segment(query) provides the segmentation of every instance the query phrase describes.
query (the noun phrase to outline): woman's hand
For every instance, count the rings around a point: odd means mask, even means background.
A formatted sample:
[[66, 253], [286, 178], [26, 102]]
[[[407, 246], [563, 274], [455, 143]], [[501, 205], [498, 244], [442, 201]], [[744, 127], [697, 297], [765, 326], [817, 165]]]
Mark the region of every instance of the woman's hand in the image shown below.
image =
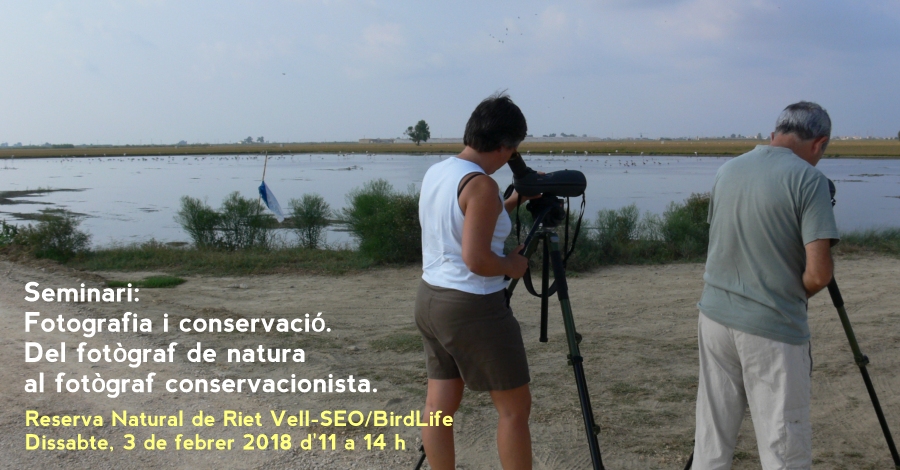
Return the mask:
[[523, 255], [525, 246], [524, 244], [520, 244], [511, 251], [505, 258], [509, 264], [509, 271], [504, 274], [512, 279], [521, 278], [528, 269], [528, 259]]
[[[512, 214], [516, 209], [517, 205], [518, 205], [529, 200], [540, 198], [542, 194], [531, 196], [520, 196], [514, 188], [509, 198], [504, 201], [504, 207], [508, 213]], [[539, 174], [543, 174], [543, 172], [538, 172]]]

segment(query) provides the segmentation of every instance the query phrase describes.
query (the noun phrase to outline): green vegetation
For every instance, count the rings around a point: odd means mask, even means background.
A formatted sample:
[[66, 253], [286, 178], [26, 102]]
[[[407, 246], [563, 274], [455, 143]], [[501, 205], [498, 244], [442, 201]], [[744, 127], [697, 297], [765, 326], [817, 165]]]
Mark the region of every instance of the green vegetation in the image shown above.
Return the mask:
[[5, 220], [1, 220], [0, 223], [0, 247], [8, 246], [14, 242], [18, 233], [18, 229], [15, 225], [7, 224]]
[[229, 250], [256, 248], [269, 248], [271, 240], [271, 233], [269, 229], [275, 227], [275, 221], [273, 216], [267, 213], [262, 213], [259, 201], [241, 197], [238, 192], [233, 192], [224, 200], [220, 214], [220, 224], [219, 231], [220, 237], [218, 241], [219, 246]]
[[367, 182], [362, 188], [356, 188], [347, 196], [348, 206], [342, 210], [343, 220], [352, 234], [358, 239], [360, 253], [378, 262], [389, 263], [415, 262], [421, 260], [421, 230], [418, 218], [418, 194], [411, 190], [405, 193], [395, 192], [391, 184], [382, 179]]
[[[160, 271], [181, 275], [195, 274], [240, 275], [291, 272], [303, 272], [336, 275], [381, 265], [418, 263], [421, 259], [421, 234], [418, 218], [418, 196], [414, 191], [398, 192], [385, 180], [373, 180], [347, 195], [348, 206], [341, 210], [340, 220], [358, 240], [358, 250], [341, 247], [318, 249], [331, 210], [320, 196], [307, 194], [301, 200], [291, 200], [292, 213], [291, 224], [283, 226], [298, 231], [300, 243], [296, 247], [272, 243], [275, 223], [270, 215], [260, 213], [257, 203], [233, 193], [224, 202], [221, 210], [216, 211], [198, 199], [184, 197], [177, 218], [194, 242], [192, 247], [178, 247], [152, 241], [143, 244], [88, 250], [89, 235], [78, 230], [78, 220], [69, 214], [44, 214], [36, 226], [17, 227], [0, 220], [0, 245], [6, 253], [24, 253], [40, 258], [51, 258], [75, 268], [96, 271]], [[671, 203], [663, 214], [641, 214], [634, 204], [615, 210], [600, 210], [594, 220], [585, 219], [578, 235], [576, 249], [567, 262], [569, 272], [585, 272], [604, 265], [703, 262], [708, 246], [708, 194], [693, 194], [684, 201]], [[834, 251], [838, 254], [858, 254], [875, 253], [900, 256], [900, 228], [883, 229], [844, 233]], [[533, 223], [531, 215], [523, 206], [518, 211], [522, 241]], [[131, 281], [132, 285], [158, 286], [181, 281], [148, 278], [142, 281]], [[507, 251], [516, 245], [515, 230], [506, 241]], [[574, 236], [575, 214], [570, 214], [570, 243]], [[558, 229], [561, 241], [565, 240], [564, 223]], [[539, 254], [532, 257], [533, 267], [539, 262]]]
[[709, 224], [707, 223], [710, 197], [709, 193], [693, 194], [681, 204], [671, 203], [663, 215], [663, 221], [661, 225], [662, 236], [670, 251], [674, 252], [676, 257], [688, 259], [705, 255], [708, 247], [709, 229]]
[[311, 249], [318, 248], [324, 241], [323, 232], [328, 225], [331, 214], [331, 210], [329, 205], [322, 196], [315, 194], [304, 194], [300, 200], [292, 199], [289, 203], [293, 227], [298, 236], [301, 246]]
[[44, 213], [36, 225], [30, 224], [24, 227], [15, 228], [7, 228], [7, 224], [3, 224], [4, 238], [12, 235], [12, 244], [22, 247], [27, 252], [38, 258], [45, 258], [65, 262], [88, 251], [90, 240], [90, 235], [77, 229], [80, 221], [70, 214], [66, 213]]
[[895, 256], [900, 256], [900, 228], [883, 228], [860, 231], [855, 231], [842, 233], [840, 243], [834, 247], [833, 252], [841, 254], [855, 254], [874, 253], [885, 254]]
[[181, 197], [181, 208], [176, 215], [175, 219], [187, 233], [197, 248], [204, 248], [215, 247], [217, 244], [217, 239], [215, 231], [219, 221], [219, 214], [204, 202], [198, 199], [187, 196]]
[[632, 205], [616, 210], [600, 210], [594, 225], [588, 223], [581, 229], [575, 251], [569, 260], [567, 267], [573, 271], [587, 271], [603, 265], [630, 264], [651, 264], [678, 261], [702, 261], [706, 255], [709, 225], [706, 221], [709, 199], [708, 194], [693, 194], [682, 203], [672, 202], [662, 216], [648, 213], [641, 217], [636, 206]]
[[423, 120], [419, 120], [415, 127], [409, 126], [404, 133], [406, 135], [418, 146], [422, 142], [426, 142], [430, 137], [430, 130], [428, 124]]
[[107, 286], [115, 288], [120, 287], [155, 288], [169, 288], [174, 287], [186, 282], [184, 279], [178, 277], [166, 275], [159, 275], [157, 276], [150, 276], [141, 280], [135, 281], [107, 281]]
[[233, 251], [173, 247], [156, 242], [148, 242], [142, 244], [95, 250], [67, 263], [73, 268], [94, 271], [161, 271], [179, 275], [203, 274], [210, 275], [236, 275], [269, 274], [291, 272], [303, 272], [316, 274], [337, 275], [369, 268], [376, 264], [369, 258], [362, 256], [359, 252], [347, 249], [311, 250], [302, 248], [252, 249]]
[[258, 201], [242, 197], [238, 192], [233, 192], [224, 200], [220, 211], [215, 211], [204, 202], [188, 196], [183, 196], [181, 200], [182, 205], [175, 218], [188, 234], [197, 248], [219, 248], [231, 251], [256, 248], [268, 248], [272, 240], [272, 233], [269, 229], [274, 228], [276, 220], [269, 214], [262, 212]]

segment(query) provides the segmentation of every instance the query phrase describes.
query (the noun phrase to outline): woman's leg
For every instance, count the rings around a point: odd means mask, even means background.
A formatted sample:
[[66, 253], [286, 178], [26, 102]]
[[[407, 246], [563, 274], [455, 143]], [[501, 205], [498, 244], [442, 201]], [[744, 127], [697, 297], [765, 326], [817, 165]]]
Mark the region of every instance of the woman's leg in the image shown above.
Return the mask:
[[[455, 469], [455, 453], [453, 427], [437, 426], [422, 426], [422, 439], [429, 465], [433, 470]], [[426, 402], [423, 419], [427, 421], [432, 412], [441, 411], [442, 416], [453, 416], [458, 409], [463, 395], [464, 381], [460, 378], [446, 380], [428, 379]]]
[[506, 470], [532, 469], [532, 451], [529, 424], [531, 405], [531, 396], [528, 384], [514, 389], [499, 391], [491, 391], [491, 397], [499, 414], [497, 437], [497, 445], [502, 466]]

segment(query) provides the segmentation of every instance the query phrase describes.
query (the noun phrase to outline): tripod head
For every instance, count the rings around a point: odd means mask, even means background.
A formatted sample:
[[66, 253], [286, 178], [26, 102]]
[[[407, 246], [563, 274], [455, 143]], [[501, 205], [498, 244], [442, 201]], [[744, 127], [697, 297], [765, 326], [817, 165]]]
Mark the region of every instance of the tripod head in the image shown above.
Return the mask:
[[565, 220], [566, 212], [563, 199], [559, 197], [549, 194], [543, 194], [541, 197], [528, 201], [525, 207], [531, 214], [536, 224], [540, 224], [547, 228], [552, 228], [556, 227]]

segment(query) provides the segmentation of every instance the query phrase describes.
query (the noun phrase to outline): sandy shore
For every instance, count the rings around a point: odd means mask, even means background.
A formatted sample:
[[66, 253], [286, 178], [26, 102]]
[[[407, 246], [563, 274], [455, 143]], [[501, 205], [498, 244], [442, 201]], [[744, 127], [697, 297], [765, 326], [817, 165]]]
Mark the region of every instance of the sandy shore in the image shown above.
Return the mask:
[[[424, 363], [411, 313], [419, 272], [416, 268], [380, 270], [340, 277], [289, 275], [245, 277], [192, 277], [178, 288], [140, 291], [138, 303], [52, 303], [24, 301], [26, 282], [38, 282], [42, 288], [101, 286], [104, 279], [138, 279], [142, 274], [74, 272], [48, 264], [41, 267], [0, 262], [0, 391], [5, 403], [0, 413], [0, 468], [335, 468], [412, 469], [418, 456], [417, 428], [402, 425], [327, 426], [322, 422], [297, 427], [274, 426], [270, 412], [309, 410], [314, 418], [323, 410], [359, 410], [357, 418], [376, 411], [406, 416], [424, 404]], [[581, 347], [606, 467], [612, 469], [682, 469], [692, 446], [697, 372], [696, 305], [702, 286], [702, 264], [681, 264], [664, 266], [616, 267], [570, 277], [569, 284], [576, 325], [584, 338]], [[824, 292], [810, 301], [814, 367], [812, 404], [814, 468], [891, 468], [890, 456], [830, 297]], [[531, 365], [534, 402], [532, 425], [536, 469], [589, 468], [589, 457], [557, 303], [551, 302], [549, 343], [538, 343], [539, 300], [518, 289], [512, 305], [521, 324]], [[838, 258], [837, 275], [861, 347], [871, 360], [869, 369], [896, 440], [900, 435], [900, 303], [897, 276], [900, 260], [884, 257]], [[367, 379], [375, 393], [168, 393], [164, 387], [169, 379], [290, 379], [293, 373], [296, 379]], [[458, 469], [500, 468], [493, 436], [497, 418], [487, 394], [468, 391], [456, 419]], [[301, 318], [319, 312], [331, 331], [294, 333], [190, 333], [160, 330], [164, 313], [173, 325], [183, 318]], [[24, 331], [26, 311], [41, 311], [41, 318], [120, 318], [126, 310], [153, 321], [152, 333], [101, 333], [86, 339], [81, 333]], [[53, 380], [60, 371], [68, 377], [141, 378], [156, 371], [153, 393], [124, 393], [113, 399], [99, 393], [57, 393]], [[89, 347], [164, 348], [177, 341], [175, 362], [149, 363], [133, 369], [126, 363], [78, 363], [75, 349], [80, 341]], [[113, 451], [74, 451], [26, 450], [26, 433], [66, 439], [80, 435], [108, 439]], [[227, 349], [255, 349], [259, 347], [305, 350], [305, 363], [228, 363]], [[57, 416], [101, 415], [105, 426], [44, 427], [26, 426], [26, 409]], [[111, 426], [111, 412], [170, 416], [182, 411], [186, 421], [182, 427]], [[66, 363], [24, 362], [25, 342], [38, 342], [45, 348], [67, 344]], [[233, 450], [174, 450], [175, 436], [233, 439]], [[760, 468], [749, 418], [742, 428], [735, 468]], [[248, 440], [290, 434], [291, 450], [243, 451]], [[218, 352], [215, 363], [190, 363], [184, 354], [198, 342]], [[260, 417], [261, 426], [222, 426], [225, 409]], [[26, 379], [37, 377], [45, 372], [45, 393], [25, 393]], [[152, 435], [168, 440], [168, 450], [145, 450], [142, 443]], [[201, 411], [217, 420], [212, 427], [194, 427], [189, 419]], [[378, 435], [384, 435], [385, 450], [366, 450], [366, 434], [374, 445]], [[314, 450], [301, 450], [300, 441], [314, 432]], [[127, 434], [135, 436], [136, 448], [126, 452]], [[338, 450], [321, 450], [321, 434], [330, 449], [332, 436]], [[348, 440], [354, 441], [355, 450], [343, 450]], [[401, 438], [407, 450], [393, 450]]]

